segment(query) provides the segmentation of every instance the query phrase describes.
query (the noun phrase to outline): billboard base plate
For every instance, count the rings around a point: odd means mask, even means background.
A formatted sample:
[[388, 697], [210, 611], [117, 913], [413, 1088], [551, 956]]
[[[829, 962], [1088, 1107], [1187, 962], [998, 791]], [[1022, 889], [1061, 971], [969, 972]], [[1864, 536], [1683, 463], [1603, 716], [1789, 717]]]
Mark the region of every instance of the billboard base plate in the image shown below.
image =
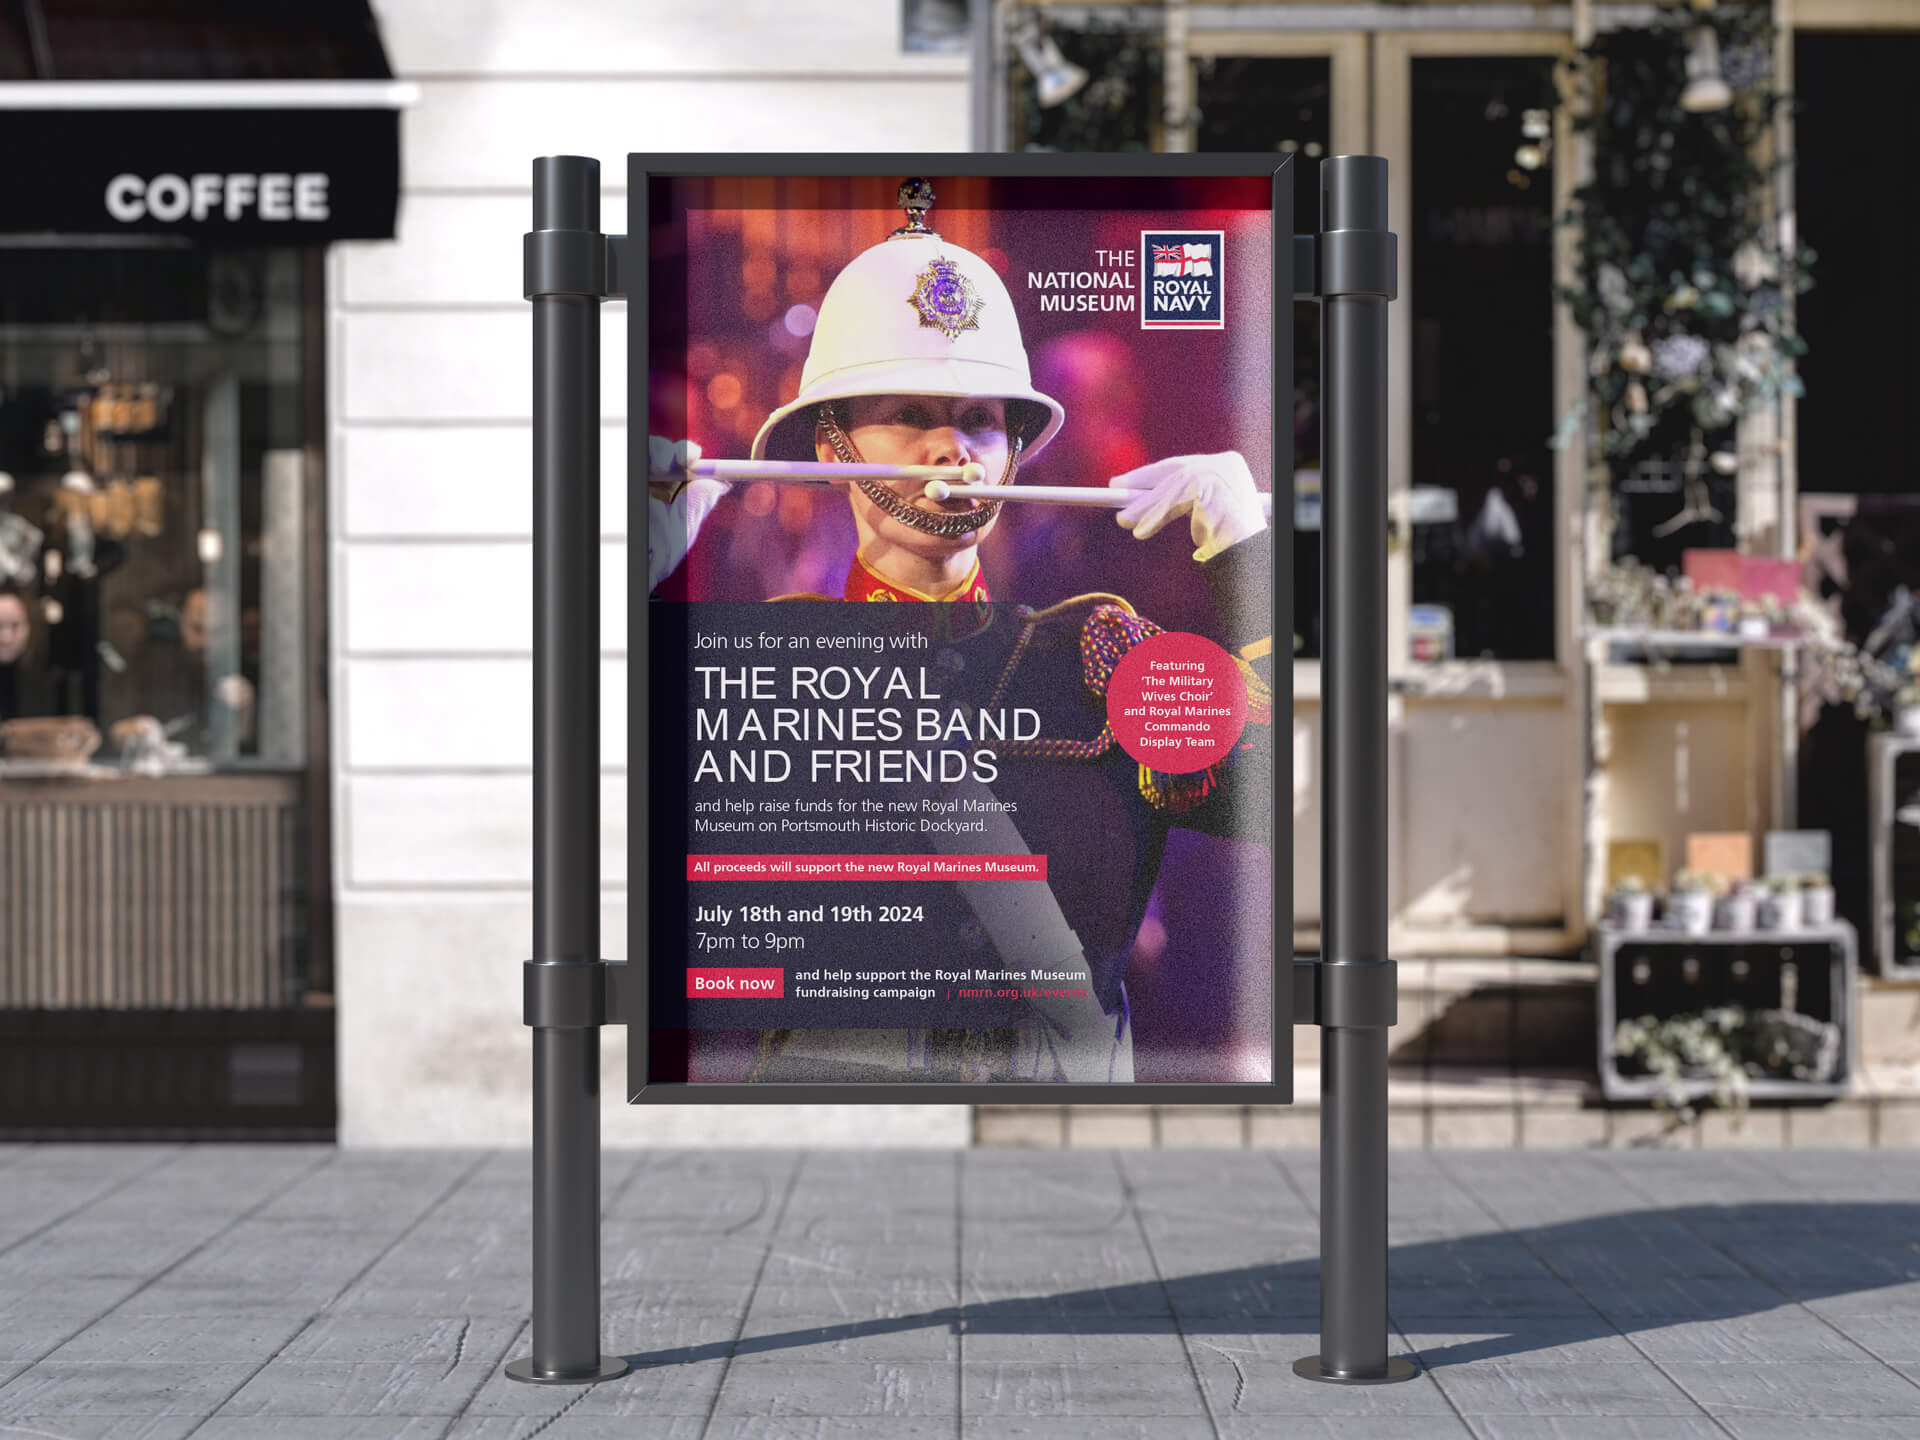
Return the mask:
[[1384, 1373], [1373, 1375], [1363, 1375], [1334, 1371], [1326, 1367], [1321, 1356], [1316, 1354], [1295, 1361], [1292, 1368], [1296, 1375], [1306, 1379], [1334, 1384], [1362, 1385], [1395, 1383], [1411, 1379], [1420, 1373], [1419, 1368], [1404, 1357], [1388, 1357]]
[[510, 1362], [504, 1369], [508, 1379], [524, 1383], [552, 1385], [589, 1384], [618, 1378], [628, 1373], [629, 1365], [623, 1358], [602, 1356], [596, 1367], [580, 1373], [564, 1374], [547, 1374], [535, 1371], [531, 1355]]

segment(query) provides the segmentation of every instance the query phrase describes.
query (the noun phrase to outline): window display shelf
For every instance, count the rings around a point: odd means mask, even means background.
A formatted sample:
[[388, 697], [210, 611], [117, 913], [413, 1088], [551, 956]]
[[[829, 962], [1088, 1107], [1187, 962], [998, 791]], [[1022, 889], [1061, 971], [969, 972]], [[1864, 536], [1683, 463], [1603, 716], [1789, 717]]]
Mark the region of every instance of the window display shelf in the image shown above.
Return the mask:
[[1606, 704], [1675, 703], [1695, 702], [1736, 703], [1747, 701], [1751, 692], [1747, 678], [1740, 667], [1699, 663], [1675, 669], [1664, 669], [1644, 664], [1621, 663], [1596, 666], [1595, 681], [1599, 699]]
[[193, 777], [211, 775], [214, 770], [212, 763], [203, 759], [187, 758], [172, 763], [161, 769], [130, 769], [119, 765], [88, 762], [79, 764], [56, 760], [0, 758], [0, 781], [84, 781], [115, 782], [134, 778]]
[[1740, 649], [1791, 650], [1803, 643], [1804, 638], [1799, 632], [1777, 632], [1764, 636], [1748, 636], [1726, 631], [1666, 630], [1620, 627], [1587, 627], [1581, 631], [1583, 640], [1595, 644], [1630, 644], [1652, 649], [1684, 651]]

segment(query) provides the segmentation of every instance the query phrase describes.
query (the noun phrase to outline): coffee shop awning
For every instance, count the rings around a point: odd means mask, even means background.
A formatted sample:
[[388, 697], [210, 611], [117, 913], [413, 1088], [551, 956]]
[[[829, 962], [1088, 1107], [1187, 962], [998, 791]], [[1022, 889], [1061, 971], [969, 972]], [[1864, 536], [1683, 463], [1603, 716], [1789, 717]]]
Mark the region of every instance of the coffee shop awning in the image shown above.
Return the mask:
[[209, 243], [299, 245], [393, 236], [399, 193], [399, 112], [417, 97], [417, 86], [395, 80], [367, 0], [121, 0], [26, 0], [0, 6], [0, 233], [97, 236], [140, 232], [188, 236]]

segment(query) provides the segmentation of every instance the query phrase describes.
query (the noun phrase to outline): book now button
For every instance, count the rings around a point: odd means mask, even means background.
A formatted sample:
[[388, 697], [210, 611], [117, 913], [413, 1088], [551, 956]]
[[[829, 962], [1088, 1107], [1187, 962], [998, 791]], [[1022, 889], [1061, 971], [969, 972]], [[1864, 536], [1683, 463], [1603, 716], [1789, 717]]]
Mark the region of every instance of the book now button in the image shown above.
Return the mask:
[[686, 997], [731, 998], [784, 998], [784, 969], [776, 968], [690, 968], [687, 972]]

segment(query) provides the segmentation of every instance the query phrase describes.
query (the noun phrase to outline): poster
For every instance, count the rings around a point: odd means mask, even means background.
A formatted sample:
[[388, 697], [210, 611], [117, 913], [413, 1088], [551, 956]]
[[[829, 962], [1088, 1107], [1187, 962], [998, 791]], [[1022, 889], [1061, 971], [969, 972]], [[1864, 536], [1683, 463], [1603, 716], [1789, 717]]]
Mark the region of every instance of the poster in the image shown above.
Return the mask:
[[1219, 1086], [1222, 1098], [1283, 1099], [1291, 858], [1275, 795], [1292, 792], [1290, 579], [1275, 568], [1291, 550], [1291, 452], [1275, 431], [1275, 317], [1290, 310], [1290, 271], [1276, 261], [1274, 176], [1168, 173], [1133, 176], [647, 176], [643, 375], [647, 465], [630, 502], [646, 510], [646, 555], [632, 560], [646, 777], [635, 950], [644, 953], [645, 1026], [631, 1087], [637, 1099], [847, 1094], [1072, 1086], [1074, 1094]]

